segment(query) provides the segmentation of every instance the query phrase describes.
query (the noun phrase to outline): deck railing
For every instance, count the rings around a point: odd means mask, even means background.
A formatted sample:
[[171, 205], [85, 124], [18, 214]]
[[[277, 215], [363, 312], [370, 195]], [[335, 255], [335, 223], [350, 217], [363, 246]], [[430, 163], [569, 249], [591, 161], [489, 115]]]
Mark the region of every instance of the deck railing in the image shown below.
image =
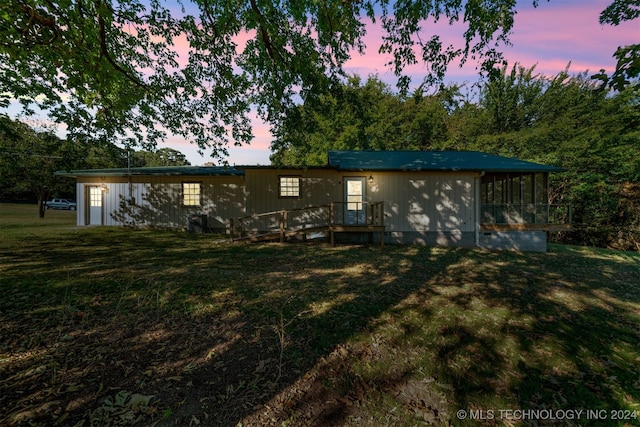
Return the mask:
[[363, 225], [384, 225], [384, 202], [334, 202], [330, 204], [330, 225], [352, 225], [356, 226]]
[[572, 222], [572, 210], [571, 205], [567, 204], [483, 204], [481, 207], [481, 223], [493, 225], [511, 224], [516, 225], [521, 224], [544, 225], [570, 225]]
[[287, 210], [273, 211], [229, 219], [229, 232], [231, 240], [250, 237], [257, 238], [264, 236], [270, 236], [279, 235], [282, 242], [287, 235], [299, 233], [328, 230], [334, 226], [384, 226], [384, 202], [333, 202], [328, 204]]

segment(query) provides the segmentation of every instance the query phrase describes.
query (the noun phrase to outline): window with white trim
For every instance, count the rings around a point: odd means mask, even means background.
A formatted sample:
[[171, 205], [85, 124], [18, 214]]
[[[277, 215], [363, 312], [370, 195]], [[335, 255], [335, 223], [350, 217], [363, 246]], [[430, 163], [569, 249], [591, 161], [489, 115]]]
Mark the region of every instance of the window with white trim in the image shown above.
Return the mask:
[[183, 206], [201, 206], [201, 183], [197, 182], [182, 182], [183, 202]]
[[280, 198], [300, 198], [300, 189], [301, 177], [297, 176], [279, 176], [279, 191], [278, 193]]

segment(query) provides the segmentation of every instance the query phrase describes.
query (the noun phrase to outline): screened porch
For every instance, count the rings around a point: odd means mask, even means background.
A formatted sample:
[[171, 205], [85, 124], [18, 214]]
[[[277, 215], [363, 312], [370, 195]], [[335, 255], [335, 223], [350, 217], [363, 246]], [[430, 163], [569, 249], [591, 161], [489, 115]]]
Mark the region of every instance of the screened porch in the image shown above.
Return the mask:
[[486, 173], [481, 179], [480, 198], [481, 224], [483, 229], [521, 229], [562, 230], [570, 228], [571, 220], [571, 206], [567, 204], [549, 204], [549, 197], [548, 172], [534, 173], [511, 173]]

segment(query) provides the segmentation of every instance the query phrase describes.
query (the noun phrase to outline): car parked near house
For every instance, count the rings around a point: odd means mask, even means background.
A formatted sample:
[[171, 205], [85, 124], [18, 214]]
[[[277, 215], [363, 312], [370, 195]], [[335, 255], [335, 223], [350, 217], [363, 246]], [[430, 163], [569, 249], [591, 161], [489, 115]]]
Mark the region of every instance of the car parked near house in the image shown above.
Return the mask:
[[55, 198], [50, 201], [45, 202], [45, 209], [53, 209], [70, 210], [74, 211], [77, 209], [77, 205], [76, 201], [68, 199]]

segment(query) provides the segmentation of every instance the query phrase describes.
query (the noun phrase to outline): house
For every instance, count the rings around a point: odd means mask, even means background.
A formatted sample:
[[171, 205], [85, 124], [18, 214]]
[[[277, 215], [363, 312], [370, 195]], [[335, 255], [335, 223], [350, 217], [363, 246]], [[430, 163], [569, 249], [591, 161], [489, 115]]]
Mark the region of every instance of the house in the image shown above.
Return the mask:
[[233, 167], [198, 166], [61, 171], [58, 175], [77, 178], [77, 225], [117, 225], [183, 228], [195, 225], [206, 230], [229, 233], [232, 238], [271, 236], [285, 237], [318, 232], [329, 232], [332, 238], [352, 239], [376, 233], [378, 242], [542, 251], [546, 250], [547, 232], [567, 228], [569, 213], [568, 207], [548, 204], [548, 175], [564, 169], [478, 152], [438, 151], [330, 151], [328, 165], [321, 167], [237, 166]]

